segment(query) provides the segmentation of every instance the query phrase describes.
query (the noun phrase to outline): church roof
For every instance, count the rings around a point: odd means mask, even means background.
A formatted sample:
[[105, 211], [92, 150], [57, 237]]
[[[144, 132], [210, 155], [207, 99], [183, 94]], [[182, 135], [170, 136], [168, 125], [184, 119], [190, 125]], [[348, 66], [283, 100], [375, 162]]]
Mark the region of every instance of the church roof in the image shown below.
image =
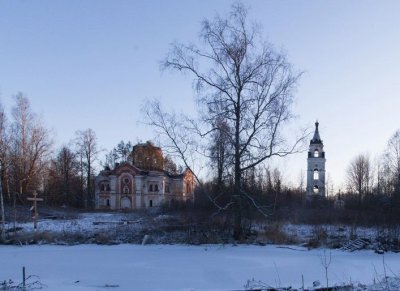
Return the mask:
[[320, 122], [316, 121], [315, 126], [315, 130], [314, 135], [311, 141], [310, 140], [310, 144], [322, 144], [322, 141], [320, 137], [319, 131], [318, 129], [319, 123]]
[[127, 168], [133, 171], [137, 174], [144, 176], [167, 176], [167, 177], [176, 179], [178, 178], [182, 178], [186, 175], [189, 170], [187, 168], [184, 172], [180, 173], [172, 173], [165, 170], [158, 170], [160, 169], [151, 170], [143, 169], [139, 168], [130, 162], [128, 161], [124, 161], [126, 162], [117, 163], [115, 164], [115, 168], [111, 170], [107, 165], [99, 174], [99, 176], [108, 177], [106, 176], [115, 175], [119, 175]]

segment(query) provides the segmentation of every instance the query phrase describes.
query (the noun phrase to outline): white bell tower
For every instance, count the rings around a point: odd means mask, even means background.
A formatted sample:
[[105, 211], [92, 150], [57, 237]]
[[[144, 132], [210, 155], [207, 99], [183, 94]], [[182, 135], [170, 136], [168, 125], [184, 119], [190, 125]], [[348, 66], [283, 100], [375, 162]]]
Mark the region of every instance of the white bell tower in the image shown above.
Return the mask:
[[321, 197], [325, 197], [326, 193], [325, 186], [325, 165], [326, 161], [325, 157], [325, 153], [323, 149], [323, 142], [320, 137], [318, 128], [319, 124], [318, 120], [315, 124], [315, 130], [314, 135], [310, 143], [308, 154], [307, 165], [307, 187], [306, 192], [308, 197], [317, 195]]

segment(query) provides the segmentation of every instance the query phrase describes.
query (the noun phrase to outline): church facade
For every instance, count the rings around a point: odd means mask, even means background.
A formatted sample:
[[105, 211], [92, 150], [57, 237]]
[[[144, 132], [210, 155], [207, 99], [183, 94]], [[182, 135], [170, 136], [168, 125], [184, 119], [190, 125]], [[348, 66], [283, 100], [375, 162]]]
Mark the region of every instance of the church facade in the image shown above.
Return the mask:
[[193, 175], [191, 171], [187, 170], [180, 174], [174, 174], [162, 169], [163, 159], [162, 152], [160, 148], [154, 146], [150, 143], [135, 145], [130, 160], [116, 165], [114, 169], [105, 168], [95, 179], [95, 208], [106, 210], [139, 209], [161, 206], [164, 203], [172, 203], [175, 201], [193, 201], [195, 184]]
[[310, 142], [307, 161], [307, 186], [306, 191], [307, 197], [325, 197], [326, 193], [325, 184], [325, 165], [326, 161], [323, 142], [321, 139], [319, 132], [319, 125], [318, 120], [315, 124], [315, 131], [312, 139]]

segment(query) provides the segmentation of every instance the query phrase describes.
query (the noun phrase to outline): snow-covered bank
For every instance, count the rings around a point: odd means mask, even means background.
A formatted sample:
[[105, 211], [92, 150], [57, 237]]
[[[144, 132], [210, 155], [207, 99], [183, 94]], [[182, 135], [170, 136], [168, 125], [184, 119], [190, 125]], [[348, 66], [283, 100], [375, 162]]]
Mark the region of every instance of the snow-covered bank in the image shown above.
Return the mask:
[[[32, 222], [20, 222], [16, 224], [17, 232], [13, 231], [13, 223], [7, 223], [5, 244], [42, 244], [46, 243], [63, 245], [88, 244], [92, 243], [99, 244], [142, 244], [144, 237], [150, 238], [146, 243], [159, 244], [217, 244], [222, 243], [226, 244], [233, 243], [232, 235], [223, 225], [216, 223], [215, 225], [204, 223], [199, 217], [190, 219], [181, 213], [170, 215], [160, 214], [156, 211], [148, 212], [114, 212], [110, 213], [102, 212], [81, 213], [75, 212], [71, 214], [67, 212], [51, 216], [54, 219], [41, 219], [38, 224], [38, 230], [34, 231]], [[263, 245], [268, 244], [290, 244], [307, 246], [311, 248], [322, 246], [333, 248], [340, 248], [347, 245], [351, 241], [355, 239], [362, 239], [368, 243], [363, 247], [370, 249], [389, 250], [400, 250], [399, 238], [400, 228], [383, 226], [365, 227], [352, 225], [332, 224], [297, 224], [281, 221], [260, 222], [253, 225], [251, 233], [242, 243]]]
[[[94, 245], [63, 246], [41, 245], [43, 246], [0, 246], [0, 280], [10, 279], [21, 282], [21, 266], [26, 266], [27, 274], [39, 275], [41, 282], [48, 286], [47, 290], [104, 290], [104, 285], [118, 285], [117, 290], [223, 290], [242, 289], [247, 280], [254, 278], [275, 287], [280, 286], [300, 287], [303, 274], [306, 286], [312, 286], [312, 282], [318, 280], [324, 285], [325, 280], [324, 269], [321, 263], [324, 253], [322, 249], [308, 250], [301, 248], [289, 248], [273, 246], [217, 246], [151, 245], [147, 246], [129, 245], [104, 246]], [[383, 256], [369, 251], [360, 251], [352, 253], [332, 250], [331, 253], [332, 261], [328, 269], [329, 282], [336, 283], [360, 282], [370, 284], [384, 276], [383, 257], [387, 276], [398, 276], [400, 272], [400, 254], [388, 253]], [[330, 255], [328, 250], [324, 255]]]

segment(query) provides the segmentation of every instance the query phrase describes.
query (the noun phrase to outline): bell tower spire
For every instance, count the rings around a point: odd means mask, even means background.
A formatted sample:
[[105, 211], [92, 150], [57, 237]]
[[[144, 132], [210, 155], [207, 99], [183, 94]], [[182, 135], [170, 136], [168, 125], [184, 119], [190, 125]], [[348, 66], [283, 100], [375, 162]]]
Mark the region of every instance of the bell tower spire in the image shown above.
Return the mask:
[[315, 123], [315, 130], [314, 135], [312, 141], [314, 143], [322, 143], [322, 141], [319, 134], [319, 128], [318, 130], [319, 124], [318, 119]]
[[313, 137], [310, 141], [307, 162], [307, 186], [306, 193], [308, 197], [314, 196], [325, 197], [326, 193], [325, 186], [325, 164], [326, 162], [323, 142], [320, 137], [319, 130], [319, 123], [317, 120], [315, 123], [315, 129]]

